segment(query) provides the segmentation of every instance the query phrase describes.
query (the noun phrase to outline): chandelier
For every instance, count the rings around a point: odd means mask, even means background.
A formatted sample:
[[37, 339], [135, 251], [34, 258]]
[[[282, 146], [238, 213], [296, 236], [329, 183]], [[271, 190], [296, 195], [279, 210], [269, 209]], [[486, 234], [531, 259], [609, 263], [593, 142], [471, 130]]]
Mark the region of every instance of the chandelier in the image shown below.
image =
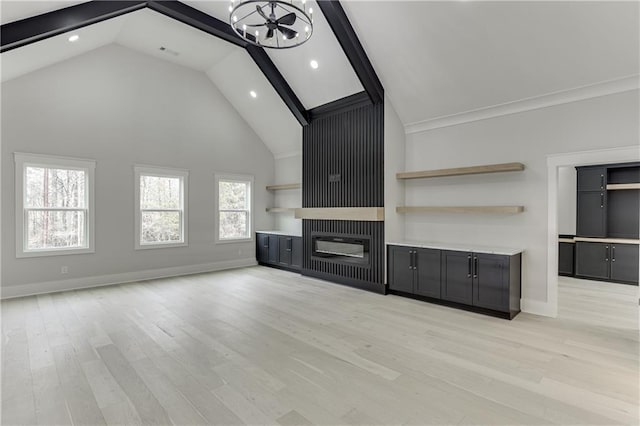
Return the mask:
[[313, 9], [306, 5], [307, 0], [231, 0], [229, 22], [234, 31], [242, 38], [251, 44], [266, 48], [283, 49], [295, 47], [304, 43], [311, 37], [313, 30]]

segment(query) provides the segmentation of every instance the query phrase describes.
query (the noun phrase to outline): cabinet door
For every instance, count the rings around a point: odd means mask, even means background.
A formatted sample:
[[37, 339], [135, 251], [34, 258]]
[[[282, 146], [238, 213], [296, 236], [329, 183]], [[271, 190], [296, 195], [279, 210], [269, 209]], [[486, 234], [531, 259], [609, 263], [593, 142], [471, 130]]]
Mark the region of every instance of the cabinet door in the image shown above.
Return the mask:
[[577, 187], [578, 191], [598, 191], [605, 190], [607, 178], [606, 168], [594, 167], [590, 167], [588, 168], [577, 168]]
[[302, 268], [303, 250], [302, 237], [292, 237], [292, 253], [291, 266], [298, 268]]
[[558, 272], [560, 275], [564, 275], [571, 276], [574, 274], [574, 248], [575, 244], [571, 243], [559, 242], [559, 251]]
[[279, 254], [278, 249], [278, 241], [279, 237], [276, 235], [269, 235], [268, 256], [268, 262], [271, 263], [278, 263]]
[[415, 293], [421, 295], [439, 299], [441, 295], [441, 251], [433, 249], [417, 249], [414, 256], [416, 269], [416, 276], [414, 290]]
[[576, 276], [581, 276], [590, 278], [609, 279], [609, 252], [610, 248], [609, 244], [603, 243], [582, 242], [578, 241], [575, 248], [576, 260], [576, 268], [575, 272]]
[[578, 192], [577, 197], [577, 235], [585, 237], [606, 237], [606, 191], [597, 191], [595, 192]]
[[414, 249], [410, 247], [398, 246], [389, 246], [388, 257], [389, 255], [389, 289], [409, 293], [413, 293], [414, 290], [413, 285], [415, 272], [412, 267], [412, 254]]
[[257, 235], [256, 242], [257, 246], [256, 247], [256, 257], [258, 262], [266, 263], [268, 262], [269, 246], [269, 234], [262, 234], [258, 233]]
[[508, 256], [473, 253], [473, 305], [485, 308], [503, 311], [509, 311], [509, 277], [508, 270], [509, 260]]
[[292, 258], [291, 254], [292, 250], [292, 238], [285, 236], [280, 236], [278, 244], [279, 246], [279, 255], [278, 264], [285, 266], [290, 266]]
[[441, 299], [470, 305], [472, 305], [472, 253], [453, 251], [442, 251], [442, 266], [441, 270], [442, 274]]
[[638, 284], [639, 274], [639, 246], [630, 244], [611, 244], [611, 255], [610, 276], [611, 280], [628, 282]]

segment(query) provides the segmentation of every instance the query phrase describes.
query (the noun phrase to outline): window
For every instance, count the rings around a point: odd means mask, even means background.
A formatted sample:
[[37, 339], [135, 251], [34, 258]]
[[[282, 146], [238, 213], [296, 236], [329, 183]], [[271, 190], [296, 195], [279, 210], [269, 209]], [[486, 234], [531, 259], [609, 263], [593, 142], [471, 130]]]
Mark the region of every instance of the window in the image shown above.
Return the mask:
[[135, 230], [136, 238], [136, 249], [183, 246], [187, 246], [187, 185], [188, 171], [140, 166], [135, 166], [136, 188], [135, 194], [136, 224]]
[[93, 236], [94, 232], [93, 201], [93, 185], [95, 166], [95, 161], [32, 154], [14, 153], [16, 169], [16, 257], [27, 257], [87, 253], [94, 252]]
[[217, 226], [217, 242], [236, 242], [242, 240], [252, 240], [252, 218], [251, 209], [252, 201], [251, 189], [253, 182], [253, 177], [244, 175], [216, 175], [216, 181], [218, 205]]

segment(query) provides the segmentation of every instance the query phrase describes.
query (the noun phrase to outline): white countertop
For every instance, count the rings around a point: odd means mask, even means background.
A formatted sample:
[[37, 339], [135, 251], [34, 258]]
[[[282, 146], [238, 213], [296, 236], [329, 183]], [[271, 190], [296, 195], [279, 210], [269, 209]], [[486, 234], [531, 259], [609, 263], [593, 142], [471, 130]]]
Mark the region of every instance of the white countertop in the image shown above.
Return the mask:
[[448, 250], [472, 252], [512, 256], [523, 252], [523, 249], [503, 247], [497, 247], [477, 245], [434, 242], [416, 241], [408, 241], [394, 241], [386, 242], [387, 245], [394, 245], [433, 249]]
[[298, 237], [302, 237], [302, 234], [299, 232], [292, 232], [273, 230], [259, 230], [254, 232], [259, 233], [266, 233], [275, 235], [290, 236]]

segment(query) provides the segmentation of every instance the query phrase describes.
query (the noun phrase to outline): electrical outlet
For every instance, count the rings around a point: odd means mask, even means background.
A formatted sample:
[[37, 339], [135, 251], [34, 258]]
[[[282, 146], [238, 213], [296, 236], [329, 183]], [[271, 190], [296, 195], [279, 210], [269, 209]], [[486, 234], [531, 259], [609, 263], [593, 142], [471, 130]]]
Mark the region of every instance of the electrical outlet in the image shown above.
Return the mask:
[[61, 269], [61, 274], [67, 274], [68, 272], [68, 266], [62, 266]]

